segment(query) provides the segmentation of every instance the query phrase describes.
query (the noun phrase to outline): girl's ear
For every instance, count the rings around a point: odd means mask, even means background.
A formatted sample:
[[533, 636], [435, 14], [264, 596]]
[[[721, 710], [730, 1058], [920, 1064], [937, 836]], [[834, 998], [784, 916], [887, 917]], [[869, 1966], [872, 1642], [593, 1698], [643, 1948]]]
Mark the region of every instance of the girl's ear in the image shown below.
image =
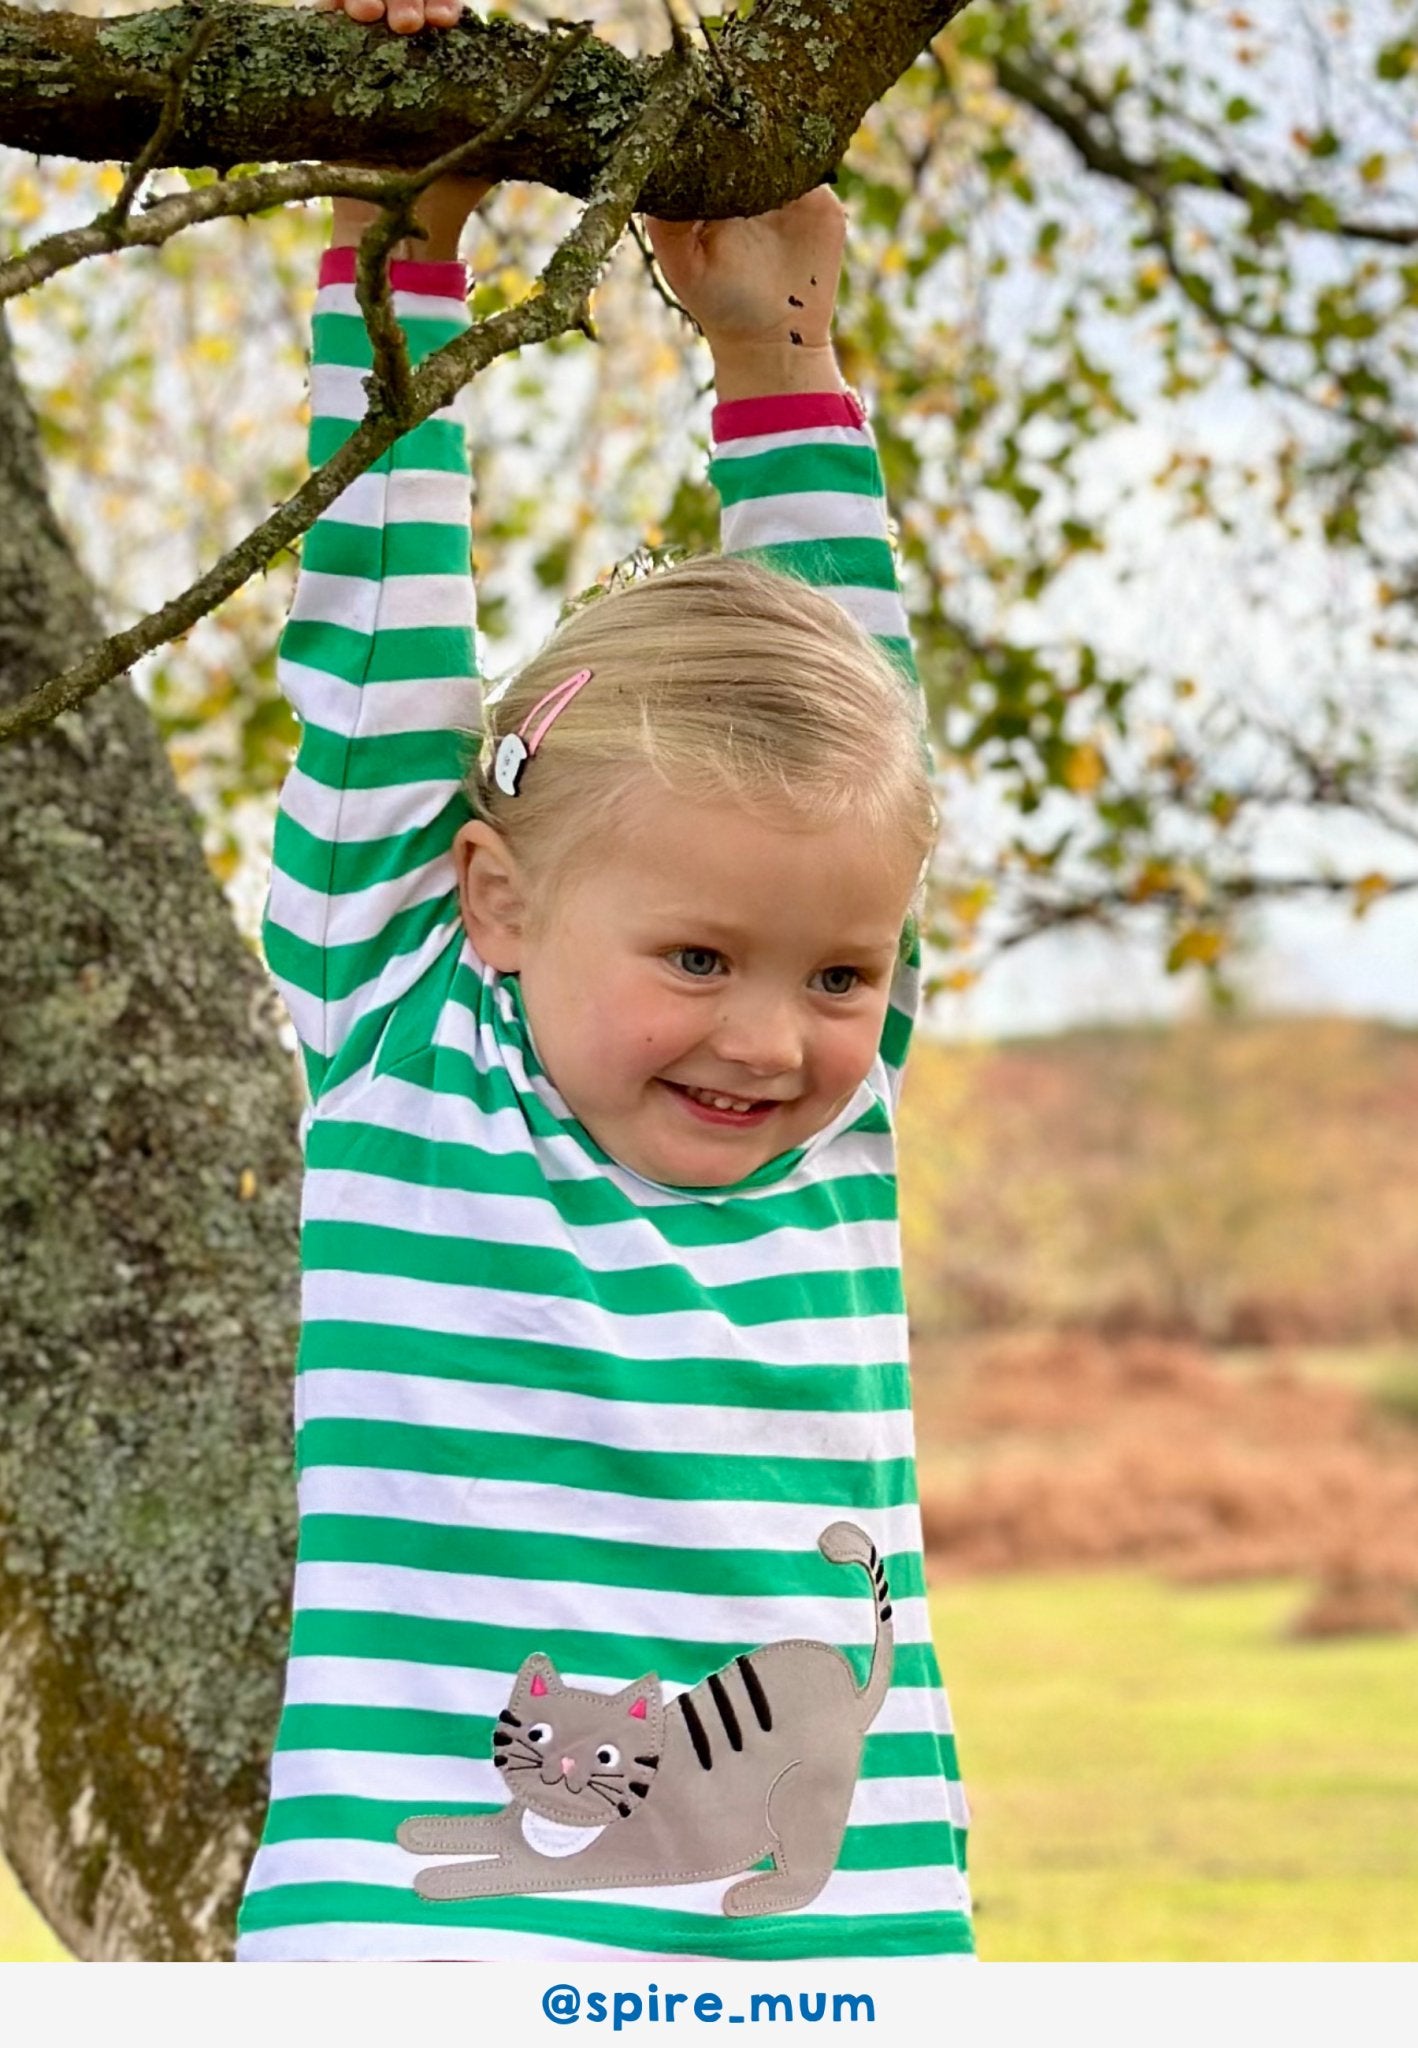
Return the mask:
[[462, 826], [453, 843], [461, 921], [477, 953], [486, 964], [502, 974], [521, 969], [528, 908], [526, 886], [505, 839], [486, 821], [476, 820]]

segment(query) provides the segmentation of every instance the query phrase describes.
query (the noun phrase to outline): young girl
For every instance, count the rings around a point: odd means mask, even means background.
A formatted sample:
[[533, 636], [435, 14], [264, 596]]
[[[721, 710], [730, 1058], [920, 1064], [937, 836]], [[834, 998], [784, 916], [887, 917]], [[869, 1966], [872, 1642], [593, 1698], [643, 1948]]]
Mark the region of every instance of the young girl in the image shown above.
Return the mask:
[[[653, 229], [667, 275], [710, 339], [719, 393], [711, 474], [724, 506], [723, 551], [603, 598], [573, 616], [490, 709], [479, 758], [465, 436], [452, 411], [421, 424], [344, 493], [308, 535], [280, 667], [303, 727], [278, 826], [266, 945], [301, 1038], [310, 1090], [297, 1417], [300, 1529], [291, 1654], [266, 1827], [241, 1911], [244, 1960], [697, 1957], [772, 1959], [970, 1952], [963, 1804], [927, 1615], [914, 1472], [893, 1154], [893, 1107], [916, 999], [913, 905], [936, 827], [877, 460], [858, 402], [842, 387], [828, 338], [844, 231], [838, 202], [822, 190], [762, 220]], [[363, 413], [369, 352], [352, 285], [363, 208], [339, 204], [315, 312], [311, 461], [326, 460]], [[485, 186], [431, 193], [419, 259], [393, 263], [394, 299], [416, 361], [465, 325], [467, 280], [455, 257], [462, 218]]]

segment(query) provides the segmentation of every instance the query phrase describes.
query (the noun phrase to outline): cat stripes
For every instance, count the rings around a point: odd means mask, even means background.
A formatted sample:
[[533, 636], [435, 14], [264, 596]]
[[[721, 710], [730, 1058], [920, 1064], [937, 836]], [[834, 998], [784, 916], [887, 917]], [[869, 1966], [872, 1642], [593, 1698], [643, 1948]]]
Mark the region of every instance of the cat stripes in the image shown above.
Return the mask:
[[[451, 841], [470, 814], [462, 786], [479, 719], [466, 442], [456, 408], [409, 433], [335, 501], [309, 533], [277, 667], [301, 728], [278, 819], [264, 944], [298, 1035], [309, 1087], [295, 1419], [300, 1528], [289, 1661], [265, 1828], [241, 1909], [238, 1956], [249, 1960], [934, 1956], [970, 1951], [963, 1800], [947, 1703], [929, 1636], [907, 1375], [892, 1114], [918, 995], [917, 949], [898, 967], [877, 1065], [831, 1126], [739, 1187], [698, 1194], [647, 1182], [600, 1153], [540, 1066], [517, 980], [487, 971], [465, 941], [457, 911]], [[419, 1897], [396, 1829], [411, 1814], [491, 1812], [504, 1803], [513, 1676], [539, 1650], [572, 1683], [610, 1694], [656, 1671], [673, 1739], [720, 1784], [778, 1726], [768, 1642], [806, 1636], [839, 1647], [864, 1684], [889, 1573], [896, 1595], [894, 1680], [867, 1734], [837, 1867], [810, 1908], [745, 1924], [722, 1912], [729, 1880], [440, 1904]], [[723, 542], [830, 590], [913, 681], [876, 451], [857, 406], [833, 395], [721, 407], [710, 474], [724, 507]], [[354, 298], [352, 253], [327, 254], [315, 309], [310, 458], [323, 462], [362, 416], [369, 347]], [[460, 266], [394, 265], [395, 304], [417, 363], [467, 323]], [[842, 1515], [869, 1533], [875, 1594], [818, 1552], [818, 1533]], [[618, 1798], [651, 1813], [664, 1758], [642, 1740]]]

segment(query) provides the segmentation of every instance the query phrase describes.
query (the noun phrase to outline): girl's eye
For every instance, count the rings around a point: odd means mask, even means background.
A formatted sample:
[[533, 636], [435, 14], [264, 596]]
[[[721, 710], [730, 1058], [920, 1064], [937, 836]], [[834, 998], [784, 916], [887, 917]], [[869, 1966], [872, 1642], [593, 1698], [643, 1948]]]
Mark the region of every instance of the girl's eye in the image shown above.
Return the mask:
[[596, 1753], [596, 1760], [598, 1764], [608, 1769], [615, 1769], [620, 1764], [620, 1752], [614, 1744], [607, 1744], [598, 1749]]
[[676, 949], [671, 957], [676, 960], [683, 970], [693, 978], [713, 978], [714, 969], [721, 956], [714, 950], [702, 947], [684, 947]]
[[536, 1746], [543, 1746], [551, 1740], [553, 1731], [549, 1724], [540, 1723], [534, 1725], [527, 1730], [527, 1741]]
[[836, 996], [850, 994], [860, 983], [863, 978], [857, 969], [847, 966], [835, 966], [821, 971], [825, 994]]

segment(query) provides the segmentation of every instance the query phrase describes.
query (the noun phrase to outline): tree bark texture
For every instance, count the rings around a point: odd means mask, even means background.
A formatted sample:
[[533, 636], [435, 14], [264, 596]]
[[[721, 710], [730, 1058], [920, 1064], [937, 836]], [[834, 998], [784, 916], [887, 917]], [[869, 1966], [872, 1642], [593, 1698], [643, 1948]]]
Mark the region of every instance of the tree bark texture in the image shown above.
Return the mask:
[[[295, 1329], [298, 1161], [295, 1081], [260, 965], [236, 934], [148, 713], [130, 690], [119, 686], [35, 739], [0, 750], [0, 1846], [47, 1920], [82, 1958], [209, 1958], [229, 1952], [234, 1904], [258, 1824], [277, 1706], [291, 1560], [290, 1373]], [[46, 501], [38, 442], [0, 320], [0, 702], [11, 702], [98, 636], [94, 600]]]
[[[267, 7], [248, 0], [170, 6], [111, 20], [19, 10], [0, 1], [0, 145], [97, 161], [134, 158], [158, 125], [169, 72], [205, 15], [218, 25], [186, 88], [179, 124], [161, 162], [189, 167], [316, 159], [415, 165], [467, 140], [524, 94], [545, 60], [549, 36], [499, 16], [406, 37], [356, 26], [342, 14]], [[841, 160], [862, 117], [967, 0], [761, 0], [751, 18], [729, 21], [716, 39], [722, 63], [702, 58], [703, 98], [682, 129], [672, 160], [644, 191], [644, 209], [666, 218], [714, 218], [756, 213], [786, 202], [815, 185]], [[615, 141], [641, 106], [651, 79], [651, 60], [630, 58], [593, 39], [567, 63], [543, 105], [474, 168], [489, 177], [538, 181], [584, 198]]]

